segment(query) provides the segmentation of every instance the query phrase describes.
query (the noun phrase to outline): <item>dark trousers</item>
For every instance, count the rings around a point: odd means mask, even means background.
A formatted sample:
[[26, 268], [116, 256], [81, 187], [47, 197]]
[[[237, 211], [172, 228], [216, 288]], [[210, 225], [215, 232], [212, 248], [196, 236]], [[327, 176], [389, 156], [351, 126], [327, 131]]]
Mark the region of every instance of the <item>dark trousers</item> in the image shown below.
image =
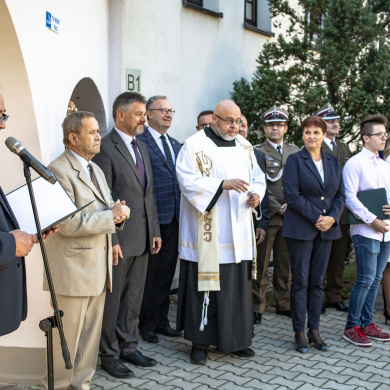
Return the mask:
[[340, 225], [342, 234], [342, 238], [332, 241], [332, 246], [328, 265], [326, 273], [326, 277], [324, 282], [325, 286], [325, 295], [326, 303], [330, 304], [335, 303], [342, 301], [341, 295], [343, 288], [343, 279], [342, 279], [345, 261], [346, 261], [347, 253], [348, 238], [349, 224], [343, 224], [345, 225]]
[[169, 294], [176, 267], [178, 256], [178, 223], [176, 217], [168, 224], [161, 224], [160, 229], [162, 241], [161, 251], [157, 254], [149, 256], [147, 274], [139, 324], [139, 328], [142, 333], [154, 332], [159, 328], [164, 328], [169, 326], [168, 316], [169, 306]]
[[107, 291], [104, 310], [101, 338], [99, 348], [99, 352], [102, 361], [118, 359], [122, 350], [131, 353], [137, 349], [138, 343], [138, 319], [140, 311], [146, 276], [148, 257], [148, 249], [141, 256], [120, 258], [117, 266], [113, 266], [113, 275], [112, 273], [113, 285], [112, 292]]
[[268, 226], [267, 234], [265, 239], [257, 248], [257, 280], [253, 280], [253, 312], [264, 313], [266, 306], [266, 293], [268, 286], [267, 270], [270, 260], [271, 252], [273, 249], [273, 288], [276, 305], [276, 311], [285, 311], [290, 310], [290, 263], [288, 250], [285, 242], [285, 238], [281, 236], [282, 226]]
[[291, 289], [291, 312], [294, 332], [304, 332], [305, 328], [306, 309], [308, 314], [308, 328], [311, 330], [318, 330], [324, 292], [323, 285], [323, 281], [329, 258], [332, 242], [331, 240], [322, 240], [319, 232], [313, 240], [299, 240], [290, 238], [286, 238], [287, 247], [289, 251], [292, 276]]

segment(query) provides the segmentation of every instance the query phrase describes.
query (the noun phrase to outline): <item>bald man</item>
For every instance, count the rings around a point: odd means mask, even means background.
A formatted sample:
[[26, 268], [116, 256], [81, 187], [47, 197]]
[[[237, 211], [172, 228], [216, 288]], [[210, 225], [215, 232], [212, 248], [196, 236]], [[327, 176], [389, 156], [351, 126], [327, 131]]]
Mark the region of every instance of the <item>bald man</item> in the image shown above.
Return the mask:
[[192, 342], [191, 360], [192, 364], [205, 364], [207, 360], [207, 350], [210, 345], [217, 346], [219, 351], [247, 358], [253, 357], [256, 353], [251, 349], [253, 324], [252, 311], [252, 285], [251, 270], [255, 261], [256, 247], [252, 213], [258, 207], [266, 189], [265, 176], [257, 164], [252, 145], [243, 137], [238, 134], [241, 121], [241, 113], [239, 107], [231, 100], [223, 100], [217, 105], [212, 116], [212, 124], [187, 139], [177, 158], [176, 171], [181, 193], [179, 254], [181, 259], [177, 330], [184, 330], [184, 338]]

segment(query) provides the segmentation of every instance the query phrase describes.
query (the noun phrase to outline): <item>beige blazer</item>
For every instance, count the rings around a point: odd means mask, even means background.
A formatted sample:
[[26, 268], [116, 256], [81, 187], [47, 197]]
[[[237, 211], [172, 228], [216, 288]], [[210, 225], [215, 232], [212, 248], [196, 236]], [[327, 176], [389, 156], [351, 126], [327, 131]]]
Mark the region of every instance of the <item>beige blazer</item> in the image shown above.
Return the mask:
[[[94, 200], [90, 205], [67, 220], [58, 224], [59, 232], [49, 237], [46, 241], [46, 247], [53, 281], [56, 294], [71, 296], [96, 296], [101, 294], [107, 285], [111, 290], [112, 274], [112, 256], [111, 233], [115, 232], [116, 227], [113, 220], [113, 215], [110, 209], [114, 203], [112, 198], [103, 173], [97, 165], [92, 163], [100, 187], [103, 193], [103, 198], [93, 184], [88, 174], [71, 151], [67, 149], [47, 167], [53, 172], [65, 190], [78, 208]], [[44, 276], [44, 290], [48, 290], [48, 284]], [[124, 228], [122, 223], [118, 228]]]

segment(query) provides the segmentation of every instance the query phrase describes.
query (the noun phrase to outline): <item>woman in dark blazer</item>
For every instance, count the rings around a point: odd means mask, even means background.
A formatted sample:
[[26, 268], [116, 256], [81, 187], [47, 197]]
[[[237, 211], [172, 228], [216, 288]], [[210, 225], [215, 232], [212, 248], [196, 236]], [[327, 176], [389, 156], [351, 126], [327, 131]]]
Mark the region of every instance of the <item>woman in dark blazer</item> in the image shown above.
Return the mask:
[[285, 198], [288, 205], [283, 224], [282, 234], [285, 238], [289, 252], [292, 276], [291, 293], [291, 311], [293, 326], [295, 333], [295, 349], [302, 353], [307, 352], [307, 342], [304, 334], [306, 311], [308, 315], [308, 336], [309, 342], [314, 342], [316, 348], [323, 351], [329, 350], [327, 344], [322, 341], [319, 332], [319, 324], [323, 298], [323, 280], [329, 259], [332, 241], [341, 237], [341, 231], [338, 223], [344, 207], [345, 199], [341, 168], [336, 157], [321, 150], [321, 145], [325, 137], [326, 124], [320, 117], [310, 116], [302, 122], [302, 134], [305, 147], [300, 152], [290, 155], [287, 160], [283, 175], [283, 183]]

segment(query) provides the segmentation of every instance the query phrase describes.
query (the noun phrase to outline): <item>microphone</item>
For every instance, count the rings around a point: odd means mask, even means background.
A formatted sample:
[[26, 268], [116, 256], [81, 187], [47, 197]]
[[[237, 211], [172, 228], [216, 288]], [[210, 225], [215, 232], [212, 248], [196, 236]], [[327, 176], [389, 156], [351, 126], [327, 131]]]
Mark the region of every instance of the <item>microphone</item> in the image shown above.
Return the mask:
[[29, 153], [18, 140], [13, 137], [8, 137], [5, 142], [5, 144], [9, 149], [12, 152], [18, 155], [25, 164], [33, 169], [41, 176], [46, 180], [52, 184], [56, 184], [57, 180], [54, 174]]

